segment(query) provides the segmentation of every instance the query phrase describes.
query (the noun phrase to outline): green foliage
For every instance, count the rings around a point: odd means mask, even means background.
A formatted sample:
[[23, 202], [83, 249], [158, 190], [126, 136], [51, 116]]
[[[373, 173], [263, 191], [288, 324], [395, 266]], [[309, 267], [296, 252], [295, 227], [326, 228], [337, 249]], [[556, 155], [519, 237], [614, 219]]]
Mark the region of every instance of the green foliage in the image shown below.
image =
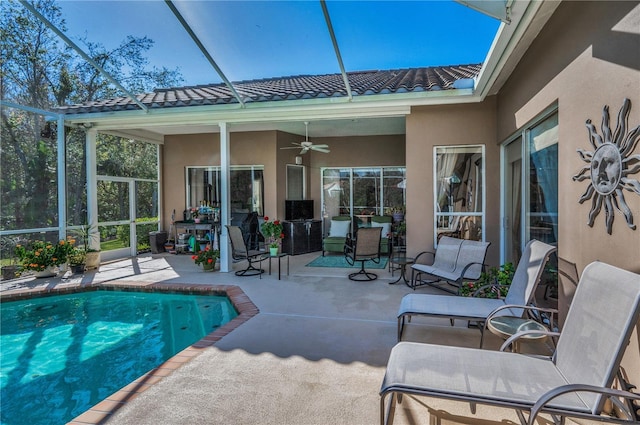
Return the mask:
[[74, 252], [74, 239], [60, 240], [58, 244], [50, 242], [37, 240], [30, 243], [26, 246], [21, 244], [17, 246], [16, 251], [21, 262], [21, 266], [23, 270], [43, 271], [48, 267], [60, 265], [65, 263], [70, 255]]
[[208, 244], [204, 250], [200, 251], [192, 256], [193, 261], [196, 265], [205, 264], [215, 264], [216, 260], [220, 257], [220, 251], [216, 249], [212, 249]]
[[[65, 46], [51, 30], [15, 0], [4, 0], [0, 9], [0, 50], [2, 54], [0, 74], [0, 94], [3, 100], [49, 111], [59, 105], [82, 102], [121, 95], [99, 72]], [[2, 201], [0, 208], [0, 230], [12, 230], [58, 226], [58, 200], [57, 179], [57, 146], [56, 133], [61, 131], [54, 122], [47, 123], [44, 116], [3, 106], [0, 129], [0, 194]], [[144, 92], [154, 88], [180, 85], [182, 78], [177, 70], [151, 68], [146, 57], [154, 42], [146, 37], [128, 37], [110, 48], [80, 39], [89, 55], [128, 89], [134, 92]], [[127, 177], [132, 176], [157, 179], [157, 146], [143, 143], [130, 143], [114, 136], [100, 135], [99, 141], [106, 163], [99, 165], [102, 174]], [[87, 222], [85, 130], [66, 128], [65, 144], [67, 163], [66, 171], [67, 225], [74, 226]], [[59, 3], [54, 0], [40, 0], [32, 4], [38, 11], [61, 30], [67, 32]], [[149, 212], [157, 200], [157, 184], [144, 182], [138, 194], [145, 216], [154, 214]], [[117, 193], [99, 206], [99, 211], [122, 213], [123, 198]]]
[[[487, 272], [483, 272], [477, 282], [463, 282], [459, 294], [463, 296], [471, 297], [472, 296], [484, 298], [498, 298], [498, 292], [500, 298], [504, 298], [507, 294], [515, 272], [515, 266], [511, 263], [507, 263], [499, 267], [492, 267]], [[476, 293], [480, 288], [489, 285], [494, 285], [481, 290]]]
[[129, 225], [118, 225], [117, 228], [116, 233], [117, 239], [121, 242], [123, 246], [129, 246], [130, 244], [130, 238]]
[[270, 245], [270, 247], [277, 248], [278, 246], [278, 241], [284, 237], [283, 231], [283, 227], [280, 221], [278, 220], [269, 221], [269, 218], [265, 216], [263, 224], [261, 226], [261, 231], [263, 235]]
[[78, 265], [85, 264], [86, 260], [86, 252], [84, 249], [74, 248], [74, 249], [68, 256], [68, 261], [70, 265], [75, 266], [73, 265]]

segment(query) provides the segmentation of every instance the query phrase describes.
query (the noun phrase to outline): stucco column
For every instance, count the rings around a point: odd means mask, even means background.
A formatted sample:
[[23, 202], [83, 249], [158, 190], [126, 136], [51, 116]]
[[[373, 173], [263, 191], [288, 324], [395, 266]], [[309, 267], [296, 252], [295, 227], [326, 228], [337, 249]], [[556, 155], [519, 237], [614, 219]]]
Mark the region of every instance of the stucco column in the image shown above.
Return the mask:
[[230, 146], [229, 141], [230, 137], [226, 121], [218, 124], [220, 129], [220, 155], [221, 177], [221, 219], [220, 246], [220, 272], [229, 272], [231, 268], [232, 255], [229, 255], [230, 249], [228, 238], [228, 233], [224, 225], [230, 224], [230, 176], [229, 172], [230, 166]]

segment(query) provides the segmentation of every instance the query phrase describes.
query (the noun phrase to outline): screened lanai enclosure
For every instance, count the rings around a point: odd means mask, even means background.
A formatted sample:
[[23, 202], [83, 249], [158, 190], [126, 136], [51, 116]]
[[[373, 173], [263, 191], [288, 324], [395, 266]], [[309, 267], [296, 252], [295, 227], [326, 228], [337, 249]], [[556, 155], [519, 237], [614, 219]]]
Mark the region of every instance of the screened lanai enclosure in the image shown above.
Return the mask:
[[[157, 145], [104, 134], [96, 134], [95, 155], [95, 170], [97, 221], [90, 223], [87, 190], [87, 131], [83, 128], [62, 127], [59, 118], [47, 112], [15, 106], [8, 106], [2, 104], [2, 177], [1, 181], [2, 201], [2, 254], [3, 264], [10, 261], [16, 244], [34, 240], [54, 242], [71, 236], [78, 245], [105, 252], [107, 259], [110, 255], [129, 256], [149, 249], [149, 232], [158, 229], [159, 205], [159, 161]], [[90, 247], [89, 232], [91, 227], [100, 234], [99, 243]]]
[[[71, 237], [78, 246], [101, 251], [103, 260], [132, 256], [150, 249], [149, 232], [170, 229], [192, 206], [222, 206], [220, 223], [228, 223], [235, 213], [281, 213], [284, 199], [315, 199], [315, 215], [326, 221], [335, 215], [346, 215], [364, 222], [369, 216], [407, 212], [406, 119], [413, 107], [482, 100], [488, 93], [492, 70], [479, 74], [499, 25], [506, 40], [518, 29], [504, 24], [527, 19], [536, 11], [507, 7], [505, 1], [484, 5], [473, 2], [373, 2], [365, 6], [379, 11], [356, 25], [373, 36], [365, 46], [340, 32], [355, 25], [350, 17], [364, 5], [347, 2], [256, 2], [249, 10], [237, 2], [116, 2], [76, 2], [6, 0], [0, 9], [3, 54], [2, 80], [1, 263], [9, 263], [16, 244], [37, 239], [54, 242]], [[471, 239], [485, 239], [484, 151], [477, 145], [459, 151], [438, 151], [434, 170], [436, 201], [433, 222], [434, 235], [452, 230]], [[422, 28], [434, 37], [444, 37], [450, 52], [467, 53], [469, 40], [456, 41], [445, 34], [462, 31], [471, 21], [478, 30], [479, 57], [447, 60], [471, 65], [424, 66], [427, 52], [415, 50], [417, 63], [400, 64], [400, 57], [385, 58], [388, 64], [379, 64], [391, 33], [397, 46], [417, 41], [410, 29], [424, 26], [420, 17], [429, 13], [446, 15], [452, 10], [462, 18], [442, 28]], [[305, 122], [311, 121], [309, 139], [332, 142], [332, 153], [322, 157], [282, 150], [301, 141]], [[364, 158], [355, 166], [350, 145], [355, 139]], [[221, 239], [222, 270], [230, 264]], [[162, 27], [146, 24], [148, 15], [156, 16]], [[286, 17], [291, 24], [286, 32], [281, 31], [280, 18]], [[109, 31], [100, 31], [96, 21], [109, 25]], [[118, 25], [132, 19], [137, 25]], [[369, 74], [361, 69], [383, 69]]]

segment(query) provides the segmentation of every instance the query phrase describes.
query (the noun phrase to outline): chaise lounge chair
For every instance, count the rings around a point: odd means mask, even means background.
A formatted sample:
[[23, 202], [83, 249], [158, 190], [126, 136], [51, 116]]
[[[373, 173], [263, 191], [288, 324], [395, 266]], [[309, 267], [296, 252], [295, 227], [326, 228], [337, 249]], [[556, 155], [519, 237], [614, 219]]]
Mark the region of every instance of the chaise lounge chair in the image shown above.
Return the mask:
[[557, 248], [536, 240], [532, 240], [526, 245], [517, 267], [507, 295], [504, 299], [496, 299], [424, 294], [408, 294], [403, 297], [398, 313], [398, 342], [401, 338], [406, 320], [410, 320], [411, 316], [416, 315], [450, 318], [453, 326], [454, 319], [483, 322], [490, 314], [499, 315], [521, 316], [523, 312], [522, 308], [517, 308], [531, 303], [545, 265], [549, 257]]
[[[403, 394], [441, 398], [471, 403], [473, 412], [476, 403], [515, 409], [522, 424], [533, 425], [540, 413], [551, 414], [555, 423], [562, 423], [566, 417], [582, 418], [615, 423], [639, 423], [633, 406], [640, 398], [640, 394], [611, 388], [625, 350], [640, 315], [640, 275], [602, 263], [596, 262], [587, 266], [582, 275], [554, 354], [551, 358], [507, 352], [405, 342], [398, 343], [392, 350], [380, 393], [380, 423], [392, 422], [396, 401], [400, 402]], [[625, 415], [620, 419], [602, 415], [606, 400], [611, 400]], [[527, 423], [523, 411], [530, 412]], [[505, 345], [522, 334], [515, 334]], [[388, 396], [392, 398], [385, 407]]]

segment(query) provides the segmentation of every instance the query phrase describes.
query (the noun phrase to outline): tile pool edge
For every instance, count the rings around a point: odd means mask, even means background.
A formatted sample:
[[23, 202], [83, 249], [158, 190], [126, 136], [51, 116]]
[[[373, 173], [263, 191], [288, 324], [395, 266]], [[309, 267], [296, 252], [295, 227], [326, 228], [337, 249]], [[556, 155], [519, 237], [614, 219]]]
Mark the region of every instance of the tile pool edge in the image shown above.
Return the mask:
[[259, 310], [243, 291], [240, 287], [233, 285], [214, 285], [196, 284], [156, 283], [133, 281], [121, 281], [104, 284], [82, 285], [78, 284], [61, 287], [45, 288], [24, 288], [0, 293], [0, 302], [23, 300], [31, 298], [95, 291], [169, 292], [175, 292], [196, 295], [227, 295], [239, 315], [211, 333], [176, 354], [158, 366], [109, 396], [69, 422], [70, 425], [102, 424], [116, 411], [161, 380], [202, 352], [202, 350], [213, 345], [222, 338], [259, 313]]

